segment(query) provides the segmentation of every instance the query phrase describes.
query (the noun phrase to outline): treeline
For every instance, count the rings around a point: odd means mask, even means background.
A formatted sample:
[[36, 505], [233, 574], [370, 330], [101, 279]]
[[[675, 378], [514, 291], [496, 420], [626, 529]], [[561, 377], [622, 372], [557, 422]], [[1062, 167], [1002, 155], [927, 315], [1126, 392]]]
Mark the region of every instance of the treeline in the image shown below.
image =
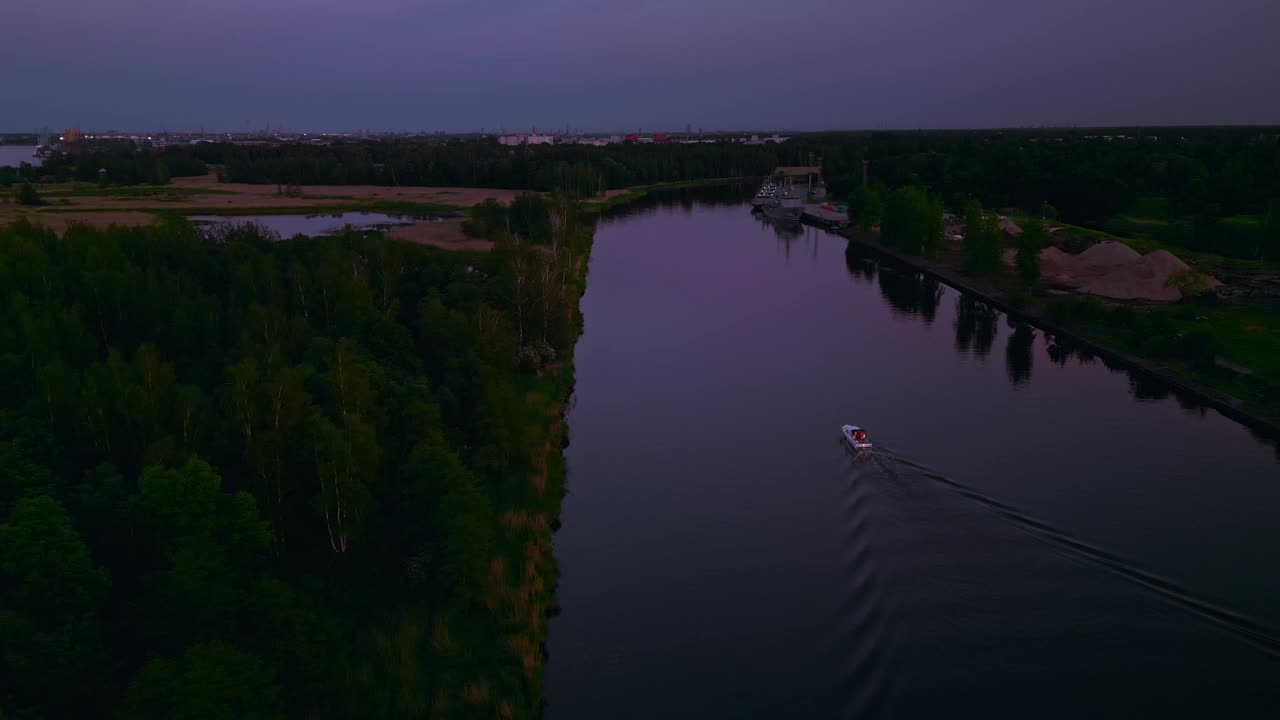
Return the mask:
[[[851, 221], [865, 232], [879, 228], [881, 243], [909, 254], [937, 260], [946, 246], [946, 215], [941, 198], [916, 186], [906, 186], [890, 192], [877, 183], [858, 186], [851, 195], [849, 209]], [[987, 210], [975, 199], [966, 204], [963, 218], [962, 265], [964, 272], [973, 277], [989, 281], [996, 280], [1003, 273], [1005, 243], [1000, 215]], [[1046, 245], [1046, 230], [1043, 218], [1031, 217], [1024, 220], [1017, 237], [1015, 261], [1016, 274], [1024, 290], [1035, 287], [1040, 281], [1040, 253]], [[1053, 208], [1046, 205], [1040, 213], [1052, 216]]]
[[172, 177], [202, 176], [208, 173], [207, 166], [191, 146], [175, 146], [160, 148], [142, 146], [130, 141], [79, 141], [64, 145], [39, 165], [24, 163], [18, 167], [0, 167], [0, 185], [31, 182], [47, 183], [72, 181], [102, 183], [112, 185], [167, 184]]
[[[889, 188], [919, 186], [941, 199], [947, 208], [959, 214], [975, 199], [984, 207], [1045, 216], [1122, 235], [1149, 237], [1178, 247], [1244, 258], [1280, 259], [1280, 177], [1280, 130], [1273, 128], [1166, 128], [1062, 131], [875, 133], [832, 140], [824, 154], [829, 189], [838, 197], [849, 196], [852, 207], [864, 210], [867, 200], [862, 189], [864, 159], [869, 183], [887, 197]], [[1056, 210], [1044, 214], [1046, 204]]]
[[0, 716], [25, 719], [67, 717], [165, 718], [533, 717], [541, 704], [542, 643], [555, 575], [549, 540], [564, 478], [556, 426], [568, 378], [553, 365], [567, 360], [579, 326], [577, 303], [592, 225], [569, 201], [523, 198], [514, 213], [532, 237], [509, 236], [503, 208], [486, 207], [474, 222], [499, 245], [491, 255], [454, 254], [358, 233], [328, 239], [278, 241], [250, 225], [202, 236], [188, 223], [166, 221], [150, 228], [70, 229], [62, 239], [23, 222], [0, 230], [0, 675]]
[[800, 163], [804, 157], [800, 144], [746, 146], [728, 143], [686, 145], [626, 144], [603, 147], [568, 145], [502, 147], [492, 140], [437, 142], [388, 140], [315, 145], [248, 146], [227, 144], [201, 146], [200, 151], [207, 161], [220, 166], [220, 177], [227, 182], [266, 183], [486, 187], [565, 192], [590, 196], [606, 190], [653, 183], [725, 177], [763, 176], [780, 164]]
[[1047, 202], [1057, 207], [1063, 220], [1077, 224], [1098, 224], [1154, 198], [1162, 198], [1169, 215], [1192, 216], [1216, 204], [1222, 214], [1264, 213], [1269, 200], [1280, 198], [1280, 128], [1133, 128], [1060, 131], [923, 131], [810, 136], [807, 141], [827, 148], [822, 154], [829, 188], [843, 198], [862, 182], [862, 160], [868, 160], [868, 177], [890, 187], [919, 185], [940, 196], [948, 207], [960, 211], [971, 198], [990, 208], [1036, 209]]

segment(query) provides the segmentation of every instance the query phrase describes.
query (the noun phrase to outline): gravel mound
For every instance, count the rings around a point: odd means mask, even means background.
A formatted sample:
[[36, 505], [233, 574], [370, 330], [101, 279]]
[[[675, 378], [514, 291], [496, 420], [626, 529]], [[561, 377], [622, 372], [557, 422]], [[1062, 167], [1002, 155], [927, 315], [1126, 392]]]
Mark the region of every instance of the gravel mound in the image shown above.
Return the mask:
[[1075, 257], [1079, 264], [1084, 267], [1095, 266], [1113, 267], [1127, 264], [1136, 261], [1141, 258], [1141, 254], [1124, 244], [1116, 241], [1103, 241], [1089, 248]]
[[1103, 276], [1081, 287], [1079, 291], [1117, 300], [1143, 300], [1163, 302], [1173, 302], [1182, 299], [1182, 291], [1169, 283], [1172, 277], [1189, 269], [1188, 265], [1168, 251], [1160, 250], [1141, 257], [1135, 261], [1119, 266]]

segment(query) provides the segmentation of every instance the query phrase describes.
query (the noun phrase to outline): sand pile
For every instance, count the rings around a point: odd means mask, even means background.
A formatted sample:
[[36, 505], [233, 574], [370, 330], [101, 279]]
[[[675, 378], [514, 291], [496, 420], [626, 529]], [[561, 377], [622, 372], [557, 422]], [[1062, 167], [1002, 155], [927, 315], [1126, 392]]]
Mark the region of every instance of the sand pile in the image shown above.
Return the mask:
[[1160, 250], [1141, 257], [1133, 262], [1117, 267], [1105, 275], [1081, 287], [1079, 291], [1112, 299], [1123, 300], [1143, 300], [1168, 302], [1179, 301], [1183, 295], [1181, 288], [1185, 286], [1189, 290], [1203, 290], [1218, 284], [1215, 279], [1192, 277], [1188, 274], [1189, 266], [1170, 252]]
[[1103, 241], [1089, 248], [1075, 257], [1081, 266], [1085, 267], [1094, 266], [1111, 267], [1128, 264], [1139, 259], [1142, 255], [1121, 242], [1113, 241]]
[[[1075, 280], [1076, 265], [1074, 256], [1053, 247], [1046, 247], [1041, 253], [1041, 277], [1049, 283], [1064, 286], [1075, 287], [1080, 285]], [[1018, 251], [1011, 249], [1006, 249], [1004, 256], [1006, 268], [1016, 268], [1018, 264]]]
[[1041, 266], [1042, 276], [1051, 283], [1073, 288], [1077, 288], [1101, 278], [1121, 266], [1135, 262], [1142, 256], [1127, 246], [1115, 241], [1106, 241], [1095, 245], [1075, 256], [1051, 245], [1041, 252]]
[[1068, 284], [1074, 267], [1075, 258], [1055, 247], [1048, 247], [1041, 251], [1041, 272], [1043, 277], [1052, 282], [1060, 284]]
[[[1168, 302], [1180, 300], [1184, 292], [1199, 293], [1220, 285], [1213, 277], [1190, 272], [1189, 266], [1170, 252], [1162, 250], [1144, 256], [1118, 241], [1104, 241], [1077, 255], [1071, 255], [1055, 247], [1045, 248], [1041, 253], [1041, 276], [1048, 285], [1070, 288], [1111, 299]], [[1004, 262], [1011, 267], [1016, 264], [1016, 250], [1007, 250], [1004, 254]]]

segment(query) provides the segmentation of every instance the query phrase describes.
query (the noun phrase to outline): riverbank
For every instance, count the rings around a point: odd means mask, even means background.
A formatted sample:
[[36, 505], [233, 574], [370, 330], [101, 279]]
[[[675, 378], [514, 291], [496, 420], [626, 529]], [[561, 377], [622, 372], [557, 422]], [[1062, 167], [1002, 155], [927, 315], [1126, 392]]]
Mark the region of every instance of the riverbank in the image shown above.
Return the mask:
[[634, 201], [652, 192], [670, 190], [725, 185], [749, 179], [745, 177], [724, 177], [690, 181], [676, 181], [637, 186], [616, 191], [609, 191], [586, 202], [588, 207], [601, 210]]
[[846, 229], [841, 235], [896, 261], [921, 271], [956, 289], [974, 296], [1015, 318], [1030, 323], [1057, 337], [1066, 339], [1112, 362], [1123, 364], [1157, 379], [1219, 411], [1224, 415], [1261, 432], [1280, 437], [1280, 414], [1274, 408], [1254, 406], [1220, 389], [1188, 377], [1172, 368], [1118, 349], [1100, 339], [1094, 331], [1084, 327], [1069, 326], [1054, 319], [1048, 306], [1026, 298], [1015, 298], [1009, 293], [977, 281], [943, 264], [907, 254], [885, 245], [873, 236], [855, 229]]

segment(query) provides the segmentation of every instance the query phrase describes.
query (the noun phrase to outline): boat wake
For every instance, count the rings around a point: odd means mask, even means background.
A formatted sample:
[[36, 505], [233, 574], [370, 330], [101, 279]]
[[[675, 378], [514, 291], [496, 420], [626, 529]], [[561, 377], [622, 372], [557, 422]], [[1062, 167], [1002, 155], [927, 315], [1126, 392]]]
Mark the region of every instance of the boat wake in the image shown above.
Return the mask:
[[[834, 503], [842, 517], [842, 541], [846, 551], [841, 568], [843, 601], [832, 621], [833, 632], [824, 663], [829, 670], [834, 696], [839, 698], [840, 716], [866, 718], [891, 717], [895, 685], [893, 627], [895, 619], [883, 585], [882, 570], [877, 564], [878, 553], [874, 547], [874, 493], [867, 483], [836, 483], [839, 494]], [[855, 473], [861, 475], [872, 471], [866, 458], [854, 459]]]
[[1045, 544], [1067, 558], [1101, 567], [1112, 574], [1144, 588], [1174, 605], [1243, 640], [1275, 658], [1280, 658], [1280, 635], [1273, 629], [1243, 614], [1213, 603], [1163, 577], [1142, 569], [1109, 552], [1074, 537], [1042, 521], [1032, 517], [936, 470], [913, 461], [880, 445], [871, 462], [897, 483], [903, 482], [894, 465], [909, 468], [970, 500], [999, 517], [1021, 532]]

